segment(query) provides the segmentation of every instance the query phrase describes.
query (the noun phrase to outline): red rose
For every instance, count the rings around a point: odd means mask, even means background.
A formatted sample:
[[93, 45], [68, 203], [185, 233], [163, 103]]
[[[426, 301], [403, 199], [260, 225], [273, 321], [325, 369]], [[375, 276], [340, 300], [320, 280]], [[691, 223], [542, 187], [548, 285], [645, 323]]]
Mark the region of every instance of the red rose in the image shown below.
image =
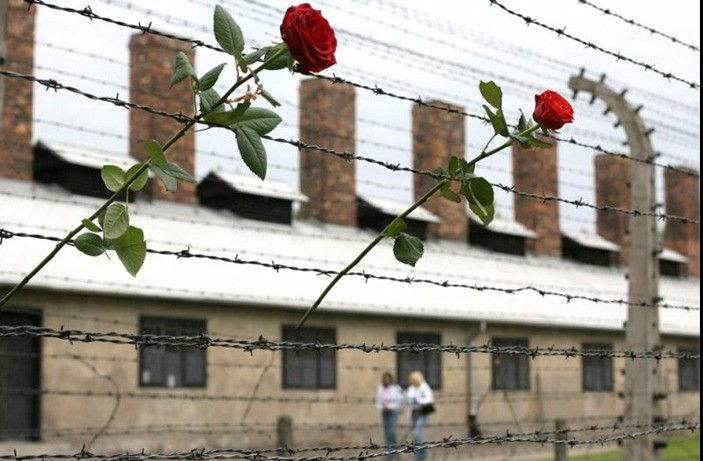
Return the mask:
[[573, 108], [569, 102], [558, 93], [550, 90], [548, 90], [540, 94], [535, 96], [536, 105], [533, 115], [534, 120], [543, 127], [548, 129], [557, 130], [561, 128], [566, 124], [574, 121], [574, 113]]
[[289, 7], [285, 14], [281, 27], [281, 33], [283, 40], [287, 45], [292, 55], [298, 63], [298, 70], [305, 75], [314, 72], [319, 72], [335, 64], [336, 60], [334, 55], [337, 45], [337, 41], [333, 30], [326, 19], [322, 16], [320, 11], [312, 8], [310, 4], [305, 3], [300, 5]]

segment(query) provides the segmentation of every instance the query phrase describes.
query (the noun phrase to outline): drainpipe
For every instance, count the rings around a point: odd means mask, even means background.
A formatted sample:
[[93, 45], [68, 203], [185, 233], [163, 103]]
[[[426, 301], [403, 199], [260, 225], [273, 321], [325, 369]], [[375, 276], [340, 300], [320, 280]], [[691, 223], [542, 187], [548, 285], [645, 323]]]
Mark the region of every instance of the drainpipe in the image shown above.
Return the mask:
[[[468, 353], [468, 373], [467, 377], [469, 398], [468, 403], [468, 433], [469, 437], [475, 437], [480, 435], [480, 432], [477, 419], [478, 407], [478, 401], [476, 389], [474, 369], [474, 353]], [[472, 333], [467, 336], [467, 345], [471, 346], [473, 341], [479, 336], [483, 334], [487, 331], [487, 322], [483, 319], [479, 325], [478, 330]]]

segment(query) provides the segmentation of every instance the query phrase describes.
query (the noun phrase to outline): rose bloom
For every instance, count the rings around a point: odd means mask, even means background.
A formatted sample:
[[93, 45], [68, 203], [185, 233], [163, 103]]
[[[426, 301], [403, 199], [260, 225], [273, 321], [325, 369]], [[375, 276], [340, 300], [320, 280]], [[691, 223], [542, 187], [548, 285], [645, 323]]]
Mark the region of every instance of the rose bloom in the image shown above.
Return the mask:
[[569, 102], [558, 93], [550, 90], [546, 90], [541, 94], [535, 96], [536, 105], [534, 110], [533, 117], [535, 121], [545, 128], [553, 130], [561, 129], [565, 124], [574, 122], [574, 113], [573, 108]]
[[336, 64], [335, 53], [337, 45], [337, 41], [333, 30], [326, 19], [322, 16], [320, 11], [312, 8], [310, 4], [305, 3], [297, 6], [290, 6], [286, 12], [280, 28], [283, 40], [287, 45], [292, 55], [298, 63], [298, 70], [302, 73], [307, 75], [313, 72], [319, 72], [331, 66]]

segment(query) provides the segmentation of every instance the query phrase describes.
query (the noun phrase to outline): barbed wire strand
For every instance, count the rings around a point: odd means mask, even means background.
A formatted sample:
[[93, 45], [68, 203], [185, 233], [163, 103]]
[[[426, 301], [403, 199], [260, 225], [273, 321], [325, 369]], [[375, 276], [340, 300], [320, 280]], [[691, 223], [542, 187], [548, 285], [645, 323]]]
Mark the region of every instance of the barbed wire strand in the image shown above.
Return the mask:
[[687, 43], [670, 34], [665, 33], [656, 29], [653, 27], [642, 24], [634, 19], [628, 18], [621, 14], [615, 12], [608, 8], [604, 8], [593, 3], [587, 0], [576, 0], [579, 4], [587, 6], [596, 10], [604, 14], [604, 15], [616, 18], [634, 27], [642, 29], [648, 32], [652, 35], [660, 36], [678, 45], [680, 45], [692, 51], [700, 52], [700, 47], [692, 44]]
[[507, 7], [497, 0], [488, 0], [491, 5], [496, 5], [502, 10], [511, 15], [522, 19], [528, 27], [533, 24], [540, 27], [555, 33], [560, 37], [564, 37], [583, 45], [587, 48], [612, 56], [618, 61], [624, 61], [637, 66], [647, 71], [651, 71], [659, 75], [669, 81], [673, 80], [687, 85], [690, 89], [699, 90], [701, 84], [677, 76], [671, 72], [665, 72], [657, 68], [653, 65], [627, 56], [619, 52], [615, 52], [604, 48], [590, 41], [575, 36], [566, 32], [564, 28], [559, 29], [541, 22], [539, 20], [518, 12]]
[[[30, 75], [8, 71], [0, 69], [0, 75], [29, 80], [56, 91], [64, 90], [95, 100], [110, 103], [118, 107], [129, 109], [138, 109], [152, 114], [170, 118], [183, 123], [194, 119], [185, 115], [171, 113], [148, 106], [130, 102], [120, 99], [118, 95], [114, 97], [97, 96], [74, 87], [62, 84], [52, 79], [40, 79]], [[506, 192], [546, 202], [557, 202], [604, 211], [610, 211], [628, 215], [641, 216], [650, 216], [658, 219], [679, 221], [686, 224], [699, 224], [699, 220], [695, 220], [682, 216], [671, 215], [659, 212], [635, 210], [628, 210], [612, 206], [600, 206], [586, 202], [581, 199], [575, 200], [552, 196], [520, 191], [513, 186], [493, 183], [492, 185]], [[341, 151], [299, 141], [265, 135], [261, 137], [270, 141], [293, 146], [300, 150], [307, 149], [333, 155], [348, 161], [362, 161], [384, 167], [392, 171], [403, 171], [432, 177], [436, 179], [444, 179], [435, 173], [416, 169], [359, 155], [351, 151]], [[207, 122], [198, 121], [198, 123], [210, 126]]]
[[383, 344], [349, 343], [329, 344], [317, 342], [313, 343], [268, 340], [262, 336], [256, 341], [213, 337], [203, 334], [196, 336], [179, 336], [87, 331], [71, 329], [56, 329], [26, 325], [20, 326], [8, 326], [0, 325], [0, 337], [35, 337], [59, 339], [71, 343], [106, 343], [141, 347], [152, 346], [192, 347], [202, 349], [220, 347], [240, 350], [250, 353], [256, 350], [275, 351], [312, 351], [316, 352], [349, 350], [360, 351], [366, 353], [393, 352], [439, 352], [458, 356], [471, 353], [517, 355], [530, 357], [551, 356], [561, 356], [565, 358], [590, 357], [617, 357], [631, 359], [643, 359], [659, 361], [667, 359], [682, 359], [686, 360], [699, 359], [701, 354], [688, 351], [650, 350], [602, 350], [552, 347], [496, 346], [488, 344], [480, 345], [429, 344], [423, 343]]
[[[523, 286], [512, 288], [451, 282], [447, 280], [441, 281], [410, 276], [402, 277], [375, 274], [366, 271], [350, 272], [344, 276], [361, 277], [367, 282], [371, 280], [386, 281], [405, 284], [425, 284], [445, 288], [459, 288], [482, 292], [496, 292], [513, 295], [525, 292], [536, 293], [543, 297], [551, 296], [565, 299], [567, 303], [575, 300], [586, 301], [600, 304], [623, 305], [631, 307], [673, 309], [688, 311], [700, 311], [700, 307], [647, 301], [649, 300], [632, 301], [621, 298], [613, 299], [605, 299], [600, 297], [560, 292], [533, 286]], [[180, 251], [172, 250], [160, 250], [148, 248], [147, 253], [174, 257], [178, 259], [200, 259], [234, 264], [255, 266], [268, 268], [278, 272], [284, 270], [307, 273], [312, 273], [316, 275], [331, 276], [337, 275], [339, 271], [314, 267], [295, 266], [288, 264], [277, 263], [273, 261], [263, 261], [240, 258], [238, 254], [233, 257], [192, 252], [189, 248]], [[61, 237], [33, 233], [15, 232], [5, 229], [0, 229], [0, 241], [15, 238], [27, 238], [57, 242], [62, 241]]]

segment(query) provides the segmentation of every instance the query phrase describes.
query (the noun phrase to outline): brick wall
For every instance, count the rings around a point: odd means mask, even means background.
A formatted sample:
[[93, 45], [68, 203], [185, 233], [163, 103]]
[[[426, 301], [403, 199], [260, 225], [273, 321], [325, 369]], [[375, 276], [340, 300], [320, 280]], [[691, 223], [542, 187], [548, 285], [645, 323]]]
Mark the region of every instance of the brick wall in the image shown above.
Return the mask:
[[[548, 196], [558, 196], [558, 155], [556, 143], [552, 147], [541, 149], [524, 149], [518, 145], [513, 146], [512, 152], [513, 158], [513, 180], [515, 188], [519, 191]], [[559, 214], [558, 203], [553, 201], [547, 202], [515, 194], [514, 199], [515, 219], [536, 233], [538, 238], [528, 240], [528, 248], [536, 254], [561, 257], [561, 238], [559, 226]]]
[[[700, 179], [675, 170], [664, 170], [666, 214], [682, 216], [692, 220], [700, 220]], [[689, 262], [685, 269], [685, 275], [700, 277], [700, 225], [682, 222], [677, 220], [668, 220], [666, 224], [665, 239], [665, 246], [689, 257]]]
[[[130, 98], [132, 102], [152, 106], [171, 113], [193, 114], [193, 94], [188, 81], [182, 82], [169, 89], [169, 82], [171, 78], [174, 59], [177, 52], [182, 51], [188, 55], [193, 64], [195, 51], [186, 44], [150, 34], [134, 34], [130, 40], [130, 88], [141, 91], [131, 91]], [[163, 144], [182, 126], [178, 122], [133, 109], [130, 113], [130, 155], [140, 160], [144, 160], [148, 157], [145, 148], [145, 143], [150, 139], [154, 139]], [[159, 181], [154, 180], [150, 182], [148, 191], [153, 198], [187, 203], [196, 203], [196, 188], [194, 184], [179, 182], [178, 189], [175, 193], [167, 192]], [[194, 136], [187, 136], [180, 139], [167, 153], [167, 158], [176, 163], [189, 173], [194, 174], [195, 153]]]
[[[413, 164], [416, 169], [431, 171], [440, 166], [446, 168], [452, 156], [465, 158], [465, 120], [462, 115], [450, 113], [429, 108], [415, 106], [412, 111], [413, 123], [412, 131], [413, 141]], [[466, 203], [456, 204], [443, 200], [433, 200], [422, 206], [437, 215], [443, 220], [439, 223], [431, 223], [428, 228], [429, 234], [438, 238], [459, 241], [467, 241], [468, 235], [468, 220]], [[414, 194], [416, 200], [425, 194], [428, 190], [434, 186], [434, 178], [422, 175], [413, 175]], [[462, 107], [447, 105], [452, 108], [463, 111]]]
[[[2, 106], [2, 122], [0, 128], [0, 177], [24, 180], [33, 180], [32, 126], [33, 87], [31, 82], [21, 79], [0, 76], [4, 81], [5, 88]], [[35, 14], [36, 8], [28, 9], [26, 3], [21, 0], [9, 0], [7, 7], [7, 17], [0, 20], [7, 20], [6, 59], [1, 69], [33, 75]]]
[[[302, 192], [310, 198], [309, 203], [302, 203], [299, 216], [303, 219], [312, 218], [325, 223], [353, 226], [357, 225], [357, 207], [355, 185], [355, 163], [345, 161], [337, 157], [313, 150], [303, 149], [300, 154], [300, 187]], [[322, 79], [309, 79], [301, 82], [299, 93], [300, 101], [300, 140], [306, 143], [327, 147], [339, 151], [353, 151], [355, 147], [355, 93], [353, 88], [345, 85], [335, 85]]]
[[[597, 155], [594, 160], [596, 192], [596, 205], [601, 206], [612, 206], [624, 209], [631, 209], [632, 162], [627, 159], [610, 155]], [[596, 227], [598, 235], [620, 246], [621, 250], [619, 257], [620, 266], [627, 266], [629, 255], [629, 215], [601, 210], [596, 211]]]

